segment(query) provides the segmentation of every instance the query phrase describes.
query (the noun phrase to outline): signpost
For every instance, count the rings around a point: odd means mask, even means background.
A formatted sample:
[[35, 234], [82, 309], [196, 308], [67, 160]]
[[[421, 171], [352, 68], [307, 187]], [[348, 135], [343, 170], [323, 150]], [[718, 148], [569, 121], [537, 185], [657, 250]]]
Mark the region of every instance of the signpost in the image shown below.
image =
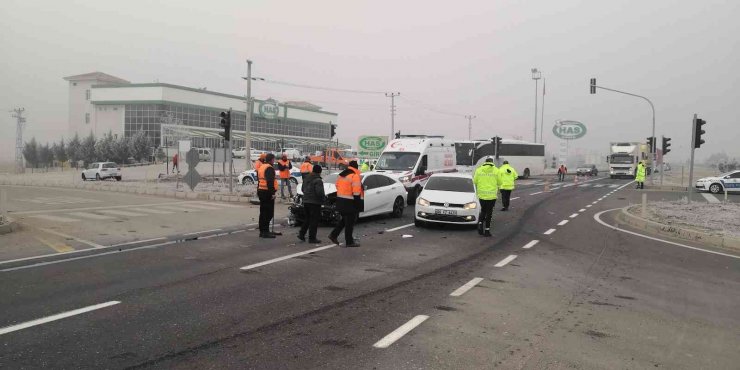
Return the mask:
[[361, 135], [358, 140], [358, 157], [365, 159], [375, 159], [379, 157], [381, 153], [388, 143], [388, 136], [381, 136]]
[[201, 180], [201, 176], [199, 174], [196, 169], [197, 164], [200, 162], [198, 150], [195, 148], [191, 148], [186, 155], [186, 161], [188, 165], [188, 170], [184, 177], [184, 181], [190, 188], [192, 192], [194, 189]]
[[552, 131], [555, 136], [561, 139], [560, 152], [560, 163], [562, 164], [566, 162], [568, 156], [569, 146], [569, 141], [581, 138], [586, 134], [587, 130], [584, 124], [576, 121], [566, 120], [557, 120], [553, 126]]
[[271, 99], [267, 99], [269, 100], [262, 101], [259, 106], [259, 112], [260, 116], [266, 119], [274, 119], [278, 117], [279, 113], [279, 107], [277, 101]]

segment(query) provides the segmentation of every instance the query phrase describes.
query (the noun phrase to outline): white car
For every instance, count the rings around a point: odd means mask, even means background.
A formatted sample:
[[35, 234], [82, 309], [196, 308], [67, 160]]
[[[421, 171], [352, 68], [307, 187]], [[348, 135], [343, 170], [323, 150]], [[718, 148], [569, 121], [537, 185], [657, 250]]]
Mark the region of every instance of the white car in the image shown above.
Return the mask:
[[455, 173], [439, 173], [431, 176], [423, 188], [416, 201], [415, 218], [415, 226], [423, 226], [430, 223], [436, 223], [470, 225], [477, 225], [480, 206], [471, 174]]
[[740, 170], [737, 170], [721, 174], [715, 177], [707, 177], [697, 180], [695, 184], [696, 189], [700, 191], [708, 191], [715, 194], [721, 193], [727, 190], [727, 192], [740, 192]]
[[[239, 183], [244, 185], [253, 184], [257, 184], [257, 175], [255, 170], [247, 170], [249, 171], [244, 171], [238, 175], [237, 179]], [[290, 179], [294, 186], [302, 182], [302, 178], [300, 168], [295, 166], [294, 164], [290, 171]], [[276, 175], [279, 181], [279, 174], [276, 167]]]
[[[360, 174], [365, 193], [364, 204], [364, 211], [358, 215], [362, 218], [382, 214], [390, 214], [394, 217], [401, 218], [406, 203], [407, 193], [402, 183], [395, 178], [388, 175], [370, 172]], [[327, 199], [321, 210], [322, 221], [329, 222], [337, 222], [342, 216], [335, 210], [336, 192], [335, 184], [339, 173], [333, 173], [323, 178], [324, 190]], [[302, 198], [302, 186], [298, 186], [296, 198], [290, 208], [289, 223], [296, 224], [303, 222], [304, 212]]]
[[112, 162], [96, 162], [90, 164], [87, 169], [84, 169], [81, 176], [83, 181], [86, 180], [93, 180], [91, 179], [99, 180], [111, 178], [115, 178], [117, 181], [121, 181], [122, 177], [120, 168], [116, 163]]

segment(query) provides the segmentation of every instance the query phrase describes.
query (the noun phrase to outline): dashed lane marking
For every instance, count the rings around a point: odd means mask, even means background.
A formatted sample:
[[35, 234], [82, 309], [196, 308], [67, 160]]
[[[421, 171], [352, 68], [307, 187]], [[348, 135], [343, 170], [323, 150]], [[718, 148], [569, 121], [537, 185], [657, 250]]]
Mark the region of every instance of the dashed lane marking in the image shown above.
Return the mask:
[[587, 210], [583, 208], [578, 210], [580, 211], [578, 212], [584, 212]]
[[592, 184], [587, 183], [585, 184], [580, 185], [578, 186], [582, 188], [591, 186]]
[[569, 220], [564, 220], [560, 221], [557, 225], [559, 226], [563, 226], [569, 222]]
[[0, 335], [7, 334], [16, 331], [51, 322], [100, 309], [116, 305], [122, 303], [119, 301], [111, 301], [65, 312], [30, 321], [5, 327], [0, 329]]
[[545, 234], [543, 235], [549, 235], [555, 232], [557, 230], [555, 229], [549, 229], [543, 233]]
[[66, 223], [77, 222], [81, 221], [78, 219], [59, 216], [49, 215], [45, 215], [41, 214], [43, 215], [38, 215], [28, 216], [30, 217], [44, 220], [49, 221]]
[[530, 195], [535, 195], [543, 193], [541, 192], [543, 191], [538, 191], [540, 192], [537, 192], [529, 194]]
[[66, 214], [68, 215], [86, 219], [95, 220], [107, 220], [114, 219], [114, 217], [96, 214], [97, 213], [85, 212], [71, 212]]
[[529, 249], [536, 245], [539, 241], [540, 240], [532, 240], [522, 247], [524, 249]]
[[616, 184], [610, 184], [609, 187], [612, 188], [616, 188], [620, 185]]
[[605, 184], [594, 184], [595, 189], [596, 188], [599, 188], [605, 186]]
[[574, 218], [578, 216], [578, 213], [574, 213], [569, 216], [570, 218]]
[[387, 348], [395, 342], [400, 339], [429, 318], [429, 316], [425, 315], [417, 315], [409, 321], [398, 328], [384, 337], [373, 345], [373, 347], [382, 349]]
[[331, 244], [329, 245], [320, 247], [300, 252], [284, 256], [253, 264], [246, 266], [240, 268], [240, 270], [248, 270], [260, 267], [290, 259], [304, 255], [332, 248], [338, 246], [335, 244]]
[[520, 199], [520, 197], [515, 197], [513, 198], [509, 199], [512, 200]]
[[450, 294], [450, 296], [452, 296], [457, 297], [462, 295], [474, 287], [478, 284], [484, 279], [482, 278], [475, 278], [473, 279], [457, 289]]
[[412, 223], [410, 224], [408, 224], [404, 225], [389, 229], [385, 230], [385, 232], [391, 232], [395, 231], [412, 226], [414, 226], [414, 224]]
[[502, 267], [506, 265], [512, 261], [517, 258], [517, 255], [510, 255], [508, 256], [493, 266], [496, 267]]
[[585, 206], [587, 208], [589, 208], [593, 205], [590, 204]]
[[563, 185], [563, 187], [570, 187], [576, 185], [574, 184], [567, 184]]

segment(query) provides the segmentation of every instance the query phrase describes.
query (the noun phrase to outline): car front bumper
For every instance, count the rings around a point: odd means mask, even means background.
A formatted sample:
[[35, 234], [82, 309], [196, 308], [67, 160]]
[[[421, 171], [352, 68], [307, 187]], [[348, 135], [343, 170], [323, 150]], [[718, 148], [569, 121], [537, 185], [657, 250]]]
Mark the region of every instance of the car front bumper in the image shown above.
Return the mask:
[[[451, 224], [456, 224], [469, 225], [476, 224], [478, 220], [479, 208], [470, 209], [458, 208], [451, 208], [432, 206], [421, 206], [417, 204], [415, 211], [415, 218], [419, 220], [427, 222]], [[454, 212], [456, 214], [449, 214]]]

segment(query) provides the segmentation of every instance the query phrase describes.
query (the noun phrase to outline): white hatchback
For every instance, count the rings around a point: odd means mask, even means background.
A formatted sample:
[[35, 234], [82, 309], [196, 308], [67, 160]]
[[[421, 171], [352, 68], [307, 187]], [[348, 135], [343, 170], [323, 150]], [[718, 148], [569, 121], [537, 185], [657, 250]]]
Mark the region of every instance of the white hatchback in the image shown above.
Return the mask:
[[476, 193], [475, 187], [470, 174], [456, 173], [438, 173], [431, 176], [416, 200], [415, 221], [415, 226], [422, 226], [428, 223], [439, 223], [469, 225], [477, 225], [480, 206]]
[[115, 178], [118, 182], [122, 180], [121, 170], [116, 163], [112, 162], [96, 162], [90, 164], [87, 169], [82, 170], [82, 180], [93, 180], [91, 179], [99, 180], [111, 178]]

